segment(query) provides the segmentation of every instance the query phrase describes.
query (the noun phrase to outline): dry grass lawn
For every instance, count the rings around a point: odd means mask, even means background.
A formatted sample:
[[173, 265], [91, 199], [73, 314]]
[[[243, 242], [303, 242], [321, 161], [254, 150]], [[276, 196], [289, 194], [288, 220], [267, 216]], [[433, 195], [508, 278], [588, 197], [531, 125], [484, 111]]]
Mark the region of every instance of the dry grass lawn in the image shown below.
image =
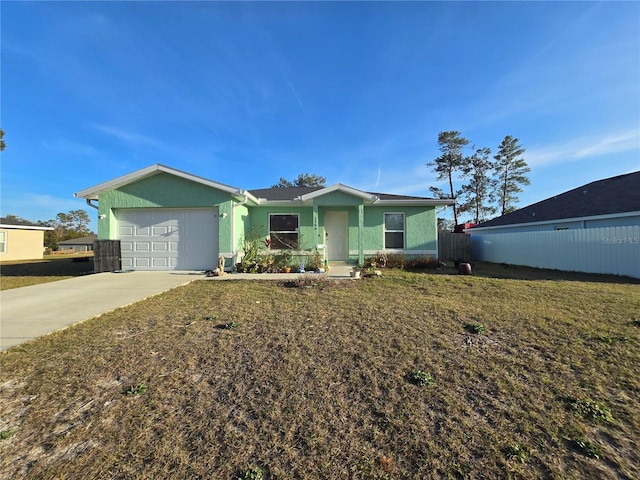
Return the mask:
[[[382, 279], [323, 283], [302, 287], [262, 281], [199, 281], [5, 352], [0, 357], [0, 474], [1, 478], [128, 479], [194, 478], [333, 479], [503, 478], [640, 479], [640, 287], [635, 283], [584, 276], [582, 280], [500, 278], [385, 272]], [[421, 386], [409, 377], [421, 371], [434, 380]]]

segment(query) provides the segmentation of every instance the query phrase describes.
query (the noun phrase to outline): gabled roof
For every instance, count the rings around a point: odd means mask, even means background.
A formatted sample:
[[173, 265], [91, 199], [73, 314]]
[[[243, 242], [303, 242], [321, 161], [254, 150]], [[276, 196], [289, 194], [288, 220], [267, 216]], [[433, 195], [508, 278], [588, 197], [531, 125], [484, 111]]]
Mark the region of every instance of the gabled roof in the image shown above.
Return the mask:
[[0, 228], [26, 229], [27, 230], [53, 230], [53, 227], [44, 226], [31, 223], [26, 221], [9, 218], [2, 217], [0, 220]]
[[300, 204], [308, 204], [318, 197], [333, 192], [338, 191], [362, 198], [367, 204], [394, 205], [429, 205], [438, 206], [453, 205], [452, 200], [366, 192], [340, 183], [325, 187], [275, 187], [248, 191], [210, 180], [159, 164], [155, 164], [148, 167], [80, 191], [74, 194], [75, 197], [83, 198], [89, 201], [98, 199], [100, 194], [138, 181], [162, 173], [166, 173], [230, 193], [237, 200], [246, 199], [252, 205], [258, 205], [264, 202], [281, 203], [296, 202]]
[[179, 177], [233, 194], [238, 195], [242, 195], [243, 191], [235, 187], [216, 182], [179, 170], [159, 164], [155, 164], [120, 177], [83, 190], [74, 194], [75, 197], [84, 198], [88, 200], [97, 200], [100, 194], [155, 175], [162, 173], [167, 173]]
[[92, 235], [88, 236], [76, 238], [75, 238], [58, 242], [58, 245], [92, 245], [95, 240], [97, 239], [97, 235]]
[[494, 227], [521, 224], [534, 223], [557, 220], [575, 219], [634, 212], [640, 212], [640, 171], [595, 181], [491, 220], [478, 225], [474, 228]]
[[388, 204], [409, 204], [432, 205], [449, 205], [454, 204], [452, 200], [423, 197], [378, 193], [364, 191], [345, 185], [339, 183], [326, 187], [276, 187], [252, 190], [250, 192], [253, 196], [263, 201], [272, 202], [289, 202], [298, 201], [303, 203], [308, 202], [323, 195], [333, 192], [338, 191], [362, 198], [365, 202], [383, 205]]
[[298, 197], [319, 190], [325, 187], [273, 187], [271, 188], [267, 188], [250, 190], [250, 193], [257, 198], [269, 201], [291, 201]]

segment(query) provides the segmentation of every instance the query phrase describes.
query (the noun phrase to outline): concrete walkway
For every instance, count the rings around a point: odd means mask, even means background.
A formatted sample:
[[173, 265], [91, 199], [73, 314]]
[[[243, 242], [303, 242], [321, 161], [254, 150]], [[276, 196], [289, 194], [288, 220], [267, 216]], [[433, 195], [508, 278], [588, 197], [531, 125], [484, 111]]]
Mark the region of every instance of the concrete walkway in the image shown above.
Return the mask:
[[[218, 277], [205, 277], [204, 272], [186, 271], [163, 271], [157, 272], [131, 271], [125, 272], [95, 274], [31, 286], [0, 291], [0, 351], [65, 328], [72, 325], [196, 280], [291, 280], [305, 274], [228, 274]], [[344, 265], [332, 266], [326, 275], [335, 279], [349, 279], [351, 267]]]

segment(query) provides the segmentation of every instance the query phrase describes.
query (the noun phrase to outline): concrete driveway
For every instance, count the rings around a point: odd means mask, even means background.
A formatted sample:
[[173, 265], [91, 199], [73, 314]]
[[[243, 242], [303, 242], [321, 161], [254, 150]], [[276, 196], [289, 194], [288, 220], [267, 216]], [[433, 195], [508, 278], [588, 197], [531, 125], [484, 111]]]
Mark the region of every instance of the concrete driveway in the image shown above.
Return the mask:
[[176, 287], [204, 277], [203, 272], [174, 271], [156, 272], [101, 273], [21, 288], [0, 291], [0, 351], [58, 330], [129, 304], [133, 303]]

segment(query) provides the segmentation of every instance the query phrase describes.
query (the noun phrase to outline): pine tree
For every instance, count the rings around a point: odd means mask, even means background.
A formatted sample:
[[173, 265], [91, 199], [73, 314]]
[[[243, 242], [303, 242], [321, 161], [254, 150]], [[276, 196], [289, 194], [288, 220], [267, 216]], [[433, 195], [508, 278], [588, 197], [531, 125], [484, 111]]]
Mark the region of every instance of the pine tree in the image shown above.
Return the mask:
[[466, 163], [462, 168], [464, 177], [469, 179], [469, 183], [462, 185], [462, 196], [463, 202], [460, 207], [460, 211], [465, 211], [472, 212], [474, 224], [480, 223], [486, 221], [488, 217], [496, 213], [497, 208], [492, 205], [495, 200], [494, 194], [496, 181], [489, 175], [495, 166], [490, 158], [491, 152], [489, 148], [481, 148], [476, 150], [474, 145], [475, 153], [467, 159]]
[[[456, 173], [460, 172], [465, 161], [463, 153], [463, 148], [470, 143], [468, 139], [462, 137], [460, 132], [456, 131], [443, 131], [438, 134], [438, 144], [441, 155], [433, 161], [427, 163], [427, 166], [432, 167], [437, 176], [437, 180], [447, 180], [449, 185], [449, 192], [445, 194], [442, 190], [434, 187], [431, 188], [432, 193], [441, 198], [455, 199], [460, 192], [454, 190], [453, 181]], [[453, 204], [454, 221], [458, 225], [458, 213], [457, 204]]]
[[315, 174], [303, 173], [305, 174], [300, 173], [294, 181], [290, 181], [282, 177], [280, 179], [278, 183], [273, 185], [272, 188], [297, 187], [324, 187], [326, 182], [326, 177]]
[[521, 155], [526, 151], [518, 144], [519, 140], [507, 134], [498, 148], [498, 153], [493, 157], [496, 161], [494, 168], [494, 172], [497, 180], [496, 195], [502, 215], [515, 210], [514, 204], [520, 200], [516, 194], [522, 191], [521, 185], [530, 185], [530, 180], [526, 175], [530, 170], [525, 160]]

